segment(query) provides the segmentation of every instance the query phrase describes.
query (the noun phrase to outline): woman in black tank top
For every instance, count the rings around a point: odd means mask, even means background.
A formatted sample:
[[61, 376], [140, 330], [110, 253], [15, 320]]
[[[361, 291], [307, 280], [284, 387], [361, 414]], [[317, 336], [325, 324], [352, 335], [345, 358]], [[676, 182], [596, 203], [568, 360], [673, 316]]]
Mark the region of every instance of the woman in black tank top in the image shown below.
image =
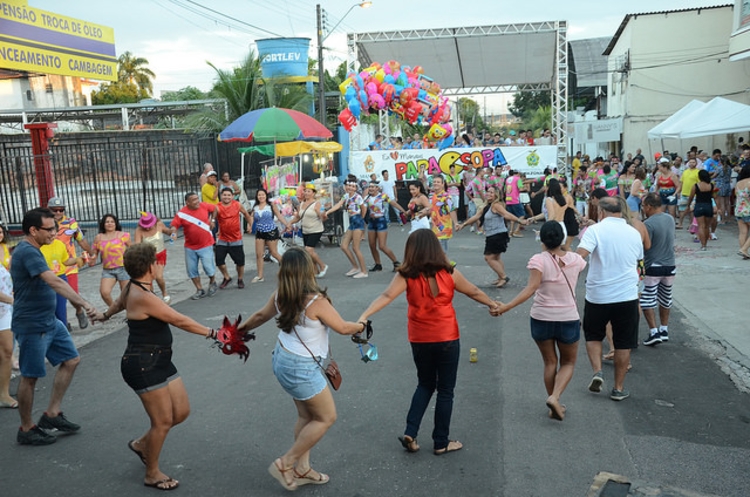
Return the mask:
[[121, 372], [124, 380], [138, 395], [150, 419], [150, 427], [146, 433], [128, 443], [128, 448], [137, 454], [146, 467], [144, 485], [162, 490], [171, 490], [179, 485], [178, 481], [167, 476], [159, 468], [159, 456], [169, 430], [186, 419], [189, 413], [189, 402], [184, 385], [171, 359], [172, 355], [172, 337], [169, 323], [186, 331], [209, 338], [216, 338], [215, 331], [177, 312], [151, 291], [156, 269], [155, 248], [146, 242], [129, 246], [124, 255], [124, 266], [131, 279], [120, 296], [105, 312], [98, 315], [95, 320], [105, 321], [118, 312], [126, 309], [129, 333], [127, 348], [121, 360]]
[[711, 178], [709, 172], [705, 170], [700, 170], [698, 175], [699, 181], [695, 186], [688, 200], [689, 206], [695, 198], [695, 206], [693, 209], [693, 213], [698, 223], [698, 235], [701, 245], [701, 251], [706, 251], [710, 228], [714, 214], [714, 207], [713, 203], [714, 193], [714, 186], [711, 182]]

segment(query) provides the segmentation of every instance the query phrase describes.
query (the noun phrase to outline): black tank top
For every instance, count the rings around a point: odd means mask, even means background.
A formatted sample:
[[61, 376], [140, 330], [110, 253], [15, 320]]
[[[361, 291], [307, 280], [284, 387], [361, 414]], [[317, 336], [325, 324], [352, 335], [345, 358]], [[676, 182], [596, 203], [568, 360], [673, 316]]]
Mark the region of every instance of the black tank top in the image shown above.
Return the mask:
[[[170, 348], [173, 340], [170, 327], [167, 323], [154, 317], [149, 317], [142, 320], [128, 319], [128, 326], [129, 332], [128, 345], [154, 345], [166, 348]], [[140, 282], [132, 279], [129, 284], [135, 284], [146, 291], [150, 291]]]
[[708, 191], [701, 191], [697, 183], [695, 186], [696, 191], [695, 192], [695, 203], [711, 203], [713, 198], [713, 188]]

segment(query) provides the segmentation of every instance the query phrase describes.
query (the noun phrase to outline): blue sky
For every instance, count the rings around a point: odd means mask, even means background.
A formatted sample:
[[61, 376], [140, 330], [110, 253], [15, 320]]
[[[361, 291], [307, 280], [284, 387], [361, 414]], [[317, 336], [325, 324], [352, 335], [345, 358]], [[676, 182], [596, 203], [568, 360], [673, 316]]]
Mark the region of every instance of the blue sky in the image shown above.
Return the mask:
[[[161, 91], [179, 89], [189, 85], [205, 90], [210, 88], [215, 74], [206, 61], [226, 70], [237, 64], [254, 44], [254, 40], [278, 35], [312, 38], [311, 47], [314, 55], [316, 32], [315, 2], [300, 0], [193, 0], [129, 0], [124, 2], [109, 0], [27, 0], [30, 6], [114, 28], [117, 54], [128, 51], [149, 60], [149, 67], [157, 74], [154, 83], [156, 97]], [[706, 0], [630, 0], [626, 2], [611, 0], [539, 0], [528, 2], [500, 0], [475, 0], [464, 2], [441, 0], [422, 1], [386, 0], [373, 0], [372, 6], [366, 9], [355, 7], [326, 42], [326, 68], [332, 68], [346, 58], [345, 41], [347, 32], [404, 30], [412, 28], [451, 27], [543, 21], [567, 20], [569, 40], [613, 35], [626, 14], [711, 6], [733, 3], [729, 0], [721, 2]], [[330, 29], [357, 2], [353, 0], [326, 0], [319, 2], [328, 14]], [[197, 6], [202, 5], [236, 19], [230, 20]]]

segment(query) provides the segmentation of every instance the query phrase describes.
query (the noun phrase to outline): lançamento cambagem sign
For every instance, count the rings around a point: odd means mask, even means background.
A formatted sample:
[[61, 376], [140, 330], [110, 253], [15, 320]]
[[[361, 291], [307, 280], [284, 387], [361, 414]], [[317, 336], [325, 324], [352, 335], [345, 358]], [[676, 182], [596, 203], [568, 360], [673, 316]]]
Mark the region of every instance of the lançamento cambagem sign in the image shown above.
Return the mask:
[[82, 77], [98, 80], [117, 81], [117, 61], [114, 38], [114, 29], [28, 6], [27, 0], [0, 0], [0, 68], [40, 73]]

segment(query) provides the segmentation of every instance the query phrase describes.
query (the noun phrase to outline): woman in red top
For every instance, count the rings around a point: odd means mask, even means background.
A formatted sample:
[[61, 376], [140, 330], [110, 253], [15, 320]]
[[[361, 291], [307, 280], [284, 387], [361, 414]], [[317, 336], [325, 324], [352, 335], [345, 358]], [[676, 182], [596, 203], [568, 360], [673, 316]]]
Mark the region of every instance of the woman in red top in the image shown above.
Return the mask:
[[416, 230], [407, 239], [403, 261], [389, 287], [371, 303], [358, 320], [366, 321], [369, 317], [385, 307], [406, 290], [408, 306], [408, 337], [417, 371], [418, 382], [407, 417], [404, 436], [398, 438], [409, 453], [418, 451], [417, 437], [422, 418], [436, 389], [435, 426], [432, 435], [435, 455], [439, 455], [462, 449], [462, 444], [458, 441], [448, 439], [460, 350], [458, 325], [452, 301], [456, 290], [494, 310], [498, 310], [498, 305], [454, 268], [449, 261], [434, 233], [430, 230]]

